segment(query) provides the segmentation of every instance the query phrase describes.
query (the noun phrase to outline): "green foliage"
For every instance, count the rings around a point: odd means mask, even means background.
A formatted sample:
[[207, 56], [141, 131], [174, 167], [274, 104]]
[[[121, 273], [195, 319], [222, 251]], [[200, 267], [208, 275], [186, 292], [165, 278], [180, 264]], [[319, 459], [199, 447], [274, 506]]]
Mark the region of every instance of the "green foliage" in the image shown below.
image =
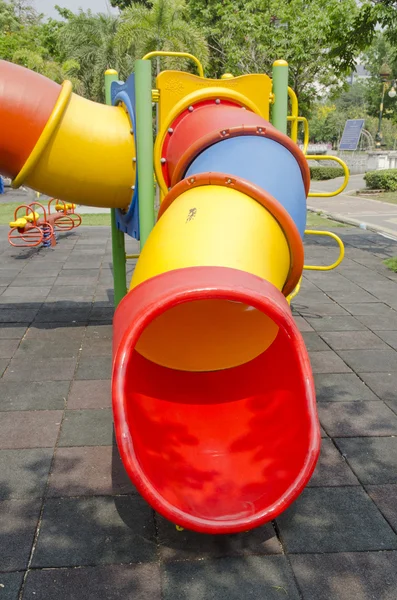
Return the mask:
[[397, 191], [397, 169], [387, 169], [389, 170], [370, 171], [365, 174], [364, 179], [366, 183], [366, 187], [369, 189], [378, 189], [388, 191]]
[[340, 167], [324, 167], [316, 166], [314, 167], [310, 167], [310, 174], [312, 180], [317, 181], [333, 179], [337, 177], [344, 177], [344, 170]]
[[392, 271], [396, 273], [397, 273], [397, 257], [392, 257], [383, 261], [383, 264]]
[[[133, 4], [122, 13], [120, 26], [116, 37], [122, 52], [133, 55], [138, 58], [143, 56], [149, 52], [157, 50], [164, 51], [183, 51], [192, 53], [198, 57], [205, 66], [208, 62], [208, 46], [203, 32], [193, 23], [186, 20], [187, 12], [185, 0], [152, 0], [152, 7], [148, 8], [138, 3]], [[187, 68], [191, 66], [188, 62], [178, 59], [166, 58], [163, 64], [168, 68]], [[157, 60], [157, 71], [160, 71], [160, 60]]]
[[271, 72], [272, 63], [279, 58], [285, 58], [290, 64], [290, 84], [295, 89], [302, 106], [309, 105], [322, 89], [331, 89], [339, 86], [341, 78], [353, 62], [334, 53], [334, 32], [338, 29], [344, 30], [352, 23], [357, 10], [355, 0], [331, 0], [325, 4], [322, 0], [290, 0], [284, 3], [277, 0], [222, 0], [189, 0], [189, 6], [192, 16], [207, 34], [211, 51], [211, 74], [217, 76], [227, 71], [236, 74], [255, 72]]
[[99, 101], [104, 101], [104, 73], [106, 69], [113, 68], [119, 71], [121, 78], [126, 78], [132, 70], [133, 64], [133, 57], [126, 52], [121, 52], [117, 36], [119, 17], [112, 15], [94, 14], [89, 10], [85, 12], [81, 10], [76, 14], [69, 11], [63, 16], [67, 16], [67, 21], [58, 33], [58, 47], [62, 60], [73, 59], [79, 66], [77, 75], [85, 91], [85, 95], [94, 100]]
[[133, 4], [141, 4], [149, 8], [151, 6], [152, 2], [149, 0], [134, 0], [136, 1], [130, 0], [110, 0], [111, 6], [113, 7], [117, 7], [121, 10], [122, 10], [129, 7]]

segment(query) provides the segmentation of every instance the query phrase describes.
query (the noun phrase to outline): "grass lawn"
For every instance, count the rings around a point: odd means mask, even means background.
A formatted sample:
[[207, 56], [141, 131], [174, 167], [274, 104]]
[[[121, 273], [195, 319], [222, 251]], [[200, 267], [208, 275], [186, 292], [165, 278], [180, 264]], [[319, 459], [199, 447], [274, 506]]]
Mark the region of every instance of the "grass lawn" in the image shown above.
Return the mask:
[[369, 199], [373, 199], [376, 200], [393, 204], [397, 204], [397, 192], [381, 192], [383, 193], [366, 195], [365, 197]]
[[336, 221], [327, 218], [318, 213], [308, 212], [307, 215], [307, 220], [306, 229], [324, 229], [345, 227], [349, 227], [349, 225]]
[[397, 257], [393, 257], [383, 261], [383, 264], [387, 267], [392, 271], [397, 273]]
[[[80, 213], [82, 218], [82, 225], [91, 226], [110, 226], [110, 213], [95, 214], [88, 214]], [[14, 212], [17, 207], [20, 203], [12, 202], [14, 203], [0, 203], [0, 225], [8, 225], [10, 221], [14, 221]]]
[[[307, 217], [307, 229], [323, 229], [339, 227], [345, 227], [346, 225], [342, 223], [328, 219], [320, 214], [311, 212], [308, 212]], [[110, 226], [110, 213], [98, 213], [88, 214], [80, 213], [82, 218], [82, 225], [89, 226]], [[14, 211], [18, 204], [19, 203], [0, 203], [0, 225], [8, 225], [14, 218]]]

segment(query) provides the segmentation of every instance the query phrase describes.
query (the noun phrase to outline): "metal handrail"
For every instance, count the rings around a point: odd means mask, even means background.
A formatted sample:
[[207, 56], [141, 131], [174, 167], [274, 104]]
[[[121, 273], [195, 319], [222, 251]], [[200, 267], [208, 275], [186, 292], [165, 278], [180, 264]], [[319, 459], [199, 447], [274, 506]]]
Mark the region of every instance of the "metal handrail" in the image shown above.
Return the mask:
[[340, 251], [338, 259], [332, 264], [327, 266], [311, 265], [304, 265], [303, 269], [308, 270], [327, 271], [335, 269], [343, 260], [345, 254], [345, 250], [343, 242], [337, 235], [332, 232], [320, 230], [305, 230], [305, 235], [314, 235], [330, 237], [336, 241], [339, 247], [339, 251]]
[[150, 52], [143, 57], [143, 60], [149, 60], [155, 57], [173, 57], [186, 58], [192, 60], [196, 64], [200, 77], [204, 79], [204, 70], [202, 64], [197, 57], [189, 53], [184, 52], [162, 51], [154, 51]]
[[349, 181], [349, 170], [345, 162], [338, 157], [330, 155], [306, 155], [306, 160], [315, 160], [319, 161], [322, 160], [332, 160], [336, 162], [342, 166], [344, 173], [345, 178], [343, 183], [336, 191], [332, 192], [310, 192], [307, 197], [321, 197], [325, 198], [329, 197], [333, 197], [341, 193], [346, 187]]

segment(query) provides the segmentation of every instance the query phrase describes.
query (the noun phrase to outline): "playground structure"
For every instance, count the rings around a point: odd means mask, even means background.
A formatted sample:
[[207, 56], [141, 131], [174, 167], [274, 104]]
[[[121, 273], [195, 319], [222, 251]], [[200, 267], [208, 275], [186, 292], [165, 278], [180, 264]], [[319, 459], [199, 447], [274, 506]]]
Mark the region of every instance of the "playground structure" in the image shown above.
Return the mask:
[[[307, 149], [308, 131], [307, 121], [298, 115], [298, 101], [288, 85], [288, 66], [283, 60], [274, 63], [272, 79], [264, 74], [206, 79], [198, 59], [183, 53], [168, 53], [195, 61], [200, 75], [168, 70], [159, 74], [153, 89], [151, 58], [167, 54], [158, 52], [136, 61], [135, 72], [122, 84], [114, 70], [106, 73], [107, 107], [73, 95], [69, 81], [60, 86], [21, 67], [0, 61], [0, 114], [7, 116], [5, 134], [0, 141], [0, 171], [13, 178], [14, 187], [24, 184], [68, 202], [111, 207], [115, 296], [113, 372], [113, 407], [116, 438], [124, 466], [140, 493], [154, 508], [177, 525], [205, 533], [230, 533], [248, 530], [275, 518], [297, 498], [310, 478], [319, 455], [320, 435], [311, 367], [304, 343], [288, 305], [299, 291], [303, 269], [331, 270], [343, 260], [343, 243], [333, 232], [306, 231], [306, 203], [311, 179], [307, 159], [331, 159], [307, 156], [297, 146], [298, 123], [303, 122]], [[339, 259], [330, 266], [304, 266], [303, 234], [331, 236], [340, 245]], [[127, 258], [124, 245], [124, 233], [140, 240], [140, 253], [128, 293], [125, 267]], [[159, 189], [160, 209], [155, 224], [153, 164]], [[158, 132], [153, 146], [153, 101], [157, 106]], [[322, 196], [339, 194], [347, 184], [348, 172], [343, 162], [335, 158], [344, 167], [346, 178], [340, 189]]]
[[61, 231], [69, 231], [80, 226], [82, 220], [80, 215], [75, 212], [75, 204], [66, 202], [53, 198], [49, 200], [46, 211], [43, 205], [37, 201], [26, 205], [25, 204], [18, 206], [14, 212], [14, 220], [9, 223], [10, 229], [8, 236], [8, 240], [11, 245], [15, 247], [35, 247], [42, 245], [45, 247], [50, 247], [56, 245], [56, 232]]

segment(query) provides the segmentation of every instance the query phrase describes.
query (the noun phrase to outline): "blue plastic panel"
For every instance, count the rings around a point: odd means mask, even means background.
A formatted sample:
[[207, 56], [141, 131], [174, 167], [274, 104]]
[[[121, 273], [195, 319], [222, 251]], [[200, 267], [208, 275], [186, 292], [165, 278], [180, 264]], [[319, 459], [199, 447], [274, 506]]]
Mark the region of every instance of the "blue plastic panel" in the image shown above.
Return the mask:
[[219, 172], [243, 178], [262, 188], [279, 201], [290, 214], [296, 225], [302, 238], [306, 225], [306, 195], [300, 167], [293, 155], [282, 145], [270, 139], [257, 136], [242, 136], [220, 141], [202, 152], [192, 163], [188, 169], [185, 177], [205, 172]]
[[[132, 194], [130, 205], [126, 213], [116, 208], [116, 221], [118, 229], [123, 232], [138, 240], [140, 239], [139, 222], [138, 182], [138, 171], [136, 168], [136, 173], [135, 188]], [[111, 88], [111, 97], [113, 106], [124, 102], [127, 109], [136, 141], [135, 114], [135, 83], [134, 74], [132, 74], [125, 83], [119, 82], [113, 82]]]

